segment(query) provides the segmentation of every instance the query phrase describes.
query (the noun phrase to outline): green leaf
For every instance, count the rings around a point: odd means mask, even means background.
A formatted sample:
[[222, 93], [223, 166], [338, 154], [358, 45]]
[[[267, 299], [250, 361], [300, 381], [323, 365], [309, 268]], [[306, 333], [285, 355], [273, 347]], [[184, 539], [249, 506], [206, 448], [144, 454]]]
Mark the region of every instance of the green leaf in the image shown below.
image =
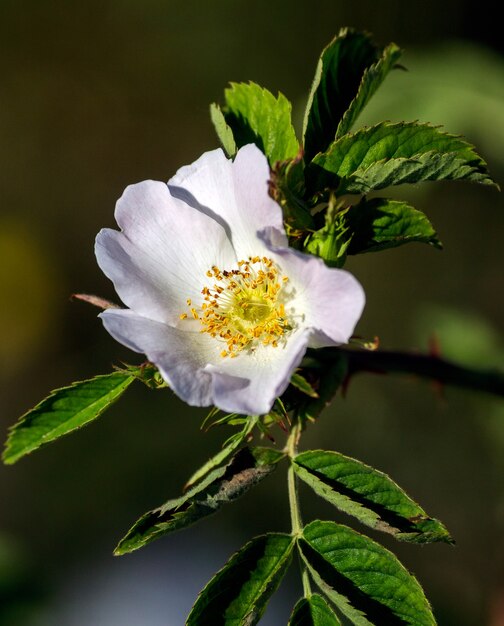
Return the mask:
[[316, 593], [307, 598], [302, 598], [295, 606], [289, 621], [288, 626], [342, 626], [334, 612], [322, 597]]
[[126, 389], [135, 379], [131, 374], [117, 371], [110, 374], [97, 376], [92, 379], [73, 383], [72, 385], [52, 391], [50, 395], [31, 410], [24, 414], [15, 425], [11, 428], [2, 457], [5, 464], [12, 464], [22, 457], [42, 446], [85, 425], [98, 417], [115, 401], [119, 398]]
[[443, 248], [432, 225], [425, 214], [405, 202], [381, 198], [374, 198], [370, 200], [363, 199], [359, 204], [350, 207], [344, 214], [344, 219], [352, 236], [346, 254], [355, 254], [376, 251], [399, 246], [411, 242], [419, 242], [428, 244], [438, 248]]
[[348, 134], [335, 141], [326, 152], [315, 157], [307, 172], [310, 189], [318, 192], [325, 188], [337, 189], [339, 195], [347, 193], [364, 193], [394, 185], [430, 180], [467, 180], [484, 184], [494, 185], [488, 173], [485, 163], [470, 144], [459, 137], [445, 133], [427, 124], [413, 123], [394, 124], [385, 121], [375, 126], [364, 128], [353, 134]]
[[428, 602], [419, 583], [401, 564], [393, 554], [372, 540], [347, 527], [331, 522], [325, 522], [316, 520], [305, 527], [299, 543], [303, 557], [315, 581], [329, 598], [335, 603], [339, 610], [357, 626], [405, 626], [435, 626], [436, 624]]
[[319, 398], [319, 395], [312, 386], [299, 372], [295, 372], [291, 377], [290, 384], [299, 390], [304, 394], [312, 398]]
[[[325, 151], [331, 142], [335, 139], [338, 126], [348, 108], [357, 96], [365, 71], [379, 60], [379, 51], [368, 34], [344, 28], [326, 47], [320, 57], [306, 107], [303, 130], [305, 157], [308, 163], [317, 153]], [[359, 103], [364, 101], [360, 95]], [[359, 104], [354, 105], [356, 112]]]
[[219, 139], [228, 157], [233, 157], [236, 153], [237, 149], [232, 130], [227, 124], [223, 113], [219, 105], [214, 103], [210, 105], [210, 113], [211, 119]]
[[237, 147], [241, 147], [250, 143], [254, 143], [264, 152], [272, 166], [278, 161], [283, 161], [295, 157], [299, 150], [299, 146], [291, 120], [291, 104], [280, 92], [277, 98], [269, 91], [252, 82], [249, 83], [233, 83], [225, 91], [226, 106], [223, 110], [225, 121], [232, 131]]
[[344, 263], [347, 255], [378, 251], [399, 246], [411, 242], [426, 243], [438, 248], [443, 248], [432, 225], [425, 214], [405, 202], [381, 198], [374, 198], [370, 200], [364, 199], [356, 205], [344, 208], [332, 214], [328, 211], [326, 217], [326, 225], [309, 236], [305, 243], [305, 249], [310, 253], [321, 257], [331, 266], [341, 267]]
[[186, 490], [192, 486], [211, 471], [226, 461], [242, 444], [247, 438], [257, 423], [258, 419], [255, 415], [248, 417], [243, 429], [234, 435], [222, 449], [217, 454], [212, 457], [200, 468], [195, 472], [185, 484], [184, 489]]
[[452, 539], [442, 523], [428, 516], [425, 511], [408, 496], [400, 487], [385, 474], [359, 461], [336, 452], [319, 450], [302, 452], [293, 459], [293, 466], [296, 474], [322, 497], [342, 511], [357, 518], [362, 523], [372, 528], [392, 534], [398, 540], [421, 543], [442, 541], [452, 543]]
[[199, 595], [186, 622], [186, 626], [253, 626], [259, 621], [270, 598], [278, 587], [291, 561], [294, 540], [292, 536], [278, 533], [270, 533], [255, 538], [234, 554], [224, 567], [216, 574]]
[[113, 554], [122, 555], [140, 548], [161, 536], [189, 526], [203, 518], [216, 512], [225, 504], [232, 502], [258, 483], [275, 469], [276, 463], [271, 463], [271, 456], [260, 448], [256, 449], [242, 448], [227, 465], [212, 470], [199, 482], [183, 496], [168, 501], [162, 506], [143, 515], [133, 526], [119, 543]]
[[356, 95], [340, 122], [337, 129], [335, 138], [337, 139], [350, 131], [359, 115], [382, 83], [389, 72], [394, 68], [402, 53], [402, 51], [394, 43], [390, 43], [383, 51], [377, 62], [370, 66], [364, 71], [358, 91]]

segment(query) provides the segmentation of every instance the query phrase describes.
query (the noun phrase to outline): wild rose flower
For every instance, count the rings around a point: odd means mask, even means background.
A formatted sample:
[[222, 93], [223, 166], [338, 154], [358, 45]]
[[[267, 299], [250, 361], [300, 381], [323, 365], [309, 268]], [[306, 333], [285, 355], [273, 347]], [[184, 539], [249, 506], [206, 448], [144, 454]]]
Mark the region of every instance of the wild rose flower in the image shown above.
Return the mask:
[[266, 158], [256, 146], [248, 145], [240, 149], [234, 160], [228, 160], [220, 149], [205, 153], [193, 165], [182, 167], [168, 183], [146, 181], [127, 187], [116, 206], [115, 217], [121, 231], [103, 229], [97, 236], [95, 250], [99, 266], [110, 279], [127, 309], [108, 309], [100, 314], [105, 327], [116, 340], [133, 350], [147, 355], [176, 394], [189, 405], [204, 406], [214, 405], [225, 411], [246, 414], [264, 414], [270, 410], [275, 400], [287, 387], [291, 376], [308, 347], [334, 346], [347, 342], [362, 312], [365, 299], [362, 287], [349, 272], [327, 267], [321, 259], [288, 248], [280, 207], [268, 194], [269, 167]]

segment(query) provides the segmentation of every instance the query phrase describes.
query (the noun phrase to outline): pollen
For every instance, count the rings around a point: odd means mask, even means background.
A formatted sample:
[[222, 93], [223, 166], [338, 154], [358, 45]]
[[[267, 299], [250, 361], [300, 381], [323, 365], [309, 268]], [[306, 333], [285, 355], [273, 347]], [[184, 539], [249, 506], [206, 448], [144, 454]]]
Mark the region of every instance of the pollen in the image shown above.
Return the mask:
[[[291, 297], [290, 288], [286, 285], [289, 280], [271, 258], [255, 256], [244, 260], [239, 260], [234, 268], [222, 269], [214, 265], [205, 274], [210, 279], [201, 289], [202, 300], [200, 305], [187, 299], [187, 305], [192, 318], [199, 321], [201, 325], [200, 332], [208, 334], [222, 345], [220, 352], [221, 358], [233, 358], [243, 351], [253, 351], [260, 345], [277, 348], [283, 344], [287, 335], [293, 328], [293, 323], [286, 311], [286, 303]], [[189, 319], [188, 313], [181, 313], [180, 320]]]

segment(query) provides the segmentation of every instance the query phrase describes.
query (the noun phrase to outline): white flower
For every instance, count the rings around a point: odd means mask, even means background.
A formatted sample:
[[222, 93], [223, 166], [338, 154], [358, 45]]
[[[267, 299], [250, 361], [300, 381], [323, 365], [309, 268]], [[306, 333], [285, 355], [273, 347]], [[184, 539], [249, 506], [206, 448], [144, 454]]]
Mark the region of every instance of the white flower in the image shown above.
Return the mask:
[[190, 405], [203, 406], [214, 405], [225, 411], [246, 414], [265, 414], [284, 390], [308, 347], [332, 346], [347, 342], [361, 314], [365, 299], [362, 287], [349, 272], [328, 268], [320, 259], [288, 248], [279, 205], [268, 195], [269, 170], [266, 158], [256, 146], [248, 145], [240, 149], [234, 160], [228, 160], [220, 149], [205, 153], [192, 165], [181, 168], [168, 183], [146, 181], [127, 187], [116, 206], [115, 217], [121, 231], [103, 229], [96, 238], [96, 254], [99, 266], [112, 281], [127, 309], [108, 309], [100, 315], [107, 330], [116, 340], [133, 350], [147, 355], [176, 394]]

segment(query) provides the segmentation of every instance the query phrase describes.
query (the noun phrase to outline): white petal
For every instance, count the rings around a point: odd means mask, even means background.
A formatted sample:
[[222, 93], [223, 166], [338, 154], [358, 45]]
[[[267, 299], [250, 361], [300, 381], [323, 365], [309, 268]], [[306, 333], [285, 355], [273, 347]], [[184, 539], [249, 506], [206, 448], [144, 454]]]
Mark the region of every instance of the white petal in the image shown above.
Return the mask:
[[351, 336], [364, 308], [365, 296], [363, 288], [354, 276], [345, 270], [327, 267], [320, 258], [302, 253], [289, 248], [272, 248], [275, 257], [289, 281], [287, 288], [293, 289], [293, 299], [286, 306], [287, 311], [291, 307], [299, 317], [295, 320], [303, 327], [314, 330], [309, 343], [310, 347], [320, 347], [347, 343]]
[[249, 144], [238, 151], [234, 161], [228, 160], [220, 149], [205, 153], [194, 164], [180, 168], [176, 175], [168, 182], [171, 193], [212, 216], [218, 216], [228, 226], [233, 245], [239, 258], [264, 254], [264, 244], [256, 239], [257, 232], [267, 227], [272, 227], [284, 234], [282, 211], [280, 207], [268, 194], [269, 166], [265, 156], [254, 144]]
[[109, 309], [100, 314], [105, 328], [115, 339], [132, 350], [145, 354], [151, 362], [157, 366], [162, 376], [180, 398], [192, 406], [208, 406], [212, 404], [212, 375], [203, 369], [208, 361], [215, 358], [213, 346], [209, 337], [199, 333], [185, 332], [135, 314], [129, 310]]
[[213, 265], [224, 267], [235, 262], [234, 251], [223, 227], [210, 217], [172, 197], [165, 182], [145, 181], [138, 184], [129, 186], [117, 203], [115, 215], [122, 232], [104, 229], [97, 236], [95, 250], [99, 266], [113, 282], [116, 290], [122, 301], [137, 313], [156, 320], [176, 324], [180, 314], [187, 311], [186, 299], [201, 300], [201, 290], [205, 283], [207, 270]]
[[288, 385], [292, 374], [303, 358], [309, 341], [309, 331], [304, 330], [292, 333], [285, 345], [276, 347], [259, 345], [253, 354], [243, 352], [233, 359], [222, 359], [215, 364], [207, 366], [206, 371], [211, 372], [213, 377], [213, 393], [215, 405], [226, 411], [250, 415], [268, 413], [277, 397], [281, 395]]

